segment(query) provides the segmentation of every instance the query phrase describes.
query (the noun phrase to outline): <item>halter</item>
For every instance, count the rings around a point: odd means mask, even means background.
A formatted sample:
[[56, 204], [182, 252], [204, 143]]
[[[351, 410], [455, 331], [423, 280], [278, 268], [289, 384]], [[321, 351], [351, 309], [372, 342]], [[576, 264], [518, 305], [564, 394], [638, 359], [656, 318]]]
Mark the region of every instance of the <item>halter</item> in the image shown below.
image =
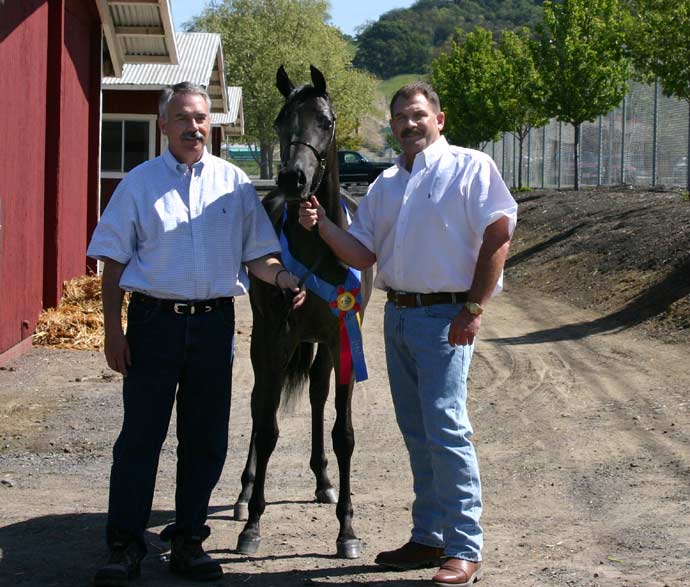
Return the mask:
[[[325, 173], [326, 163], [326, 158], [331, 145], [335, 137], [336, 125], [336, 118], [334, 114], [331, 136], [322, 154], [311, 144], [303, 141], [296, 140], [289, 143], [287, 149], [288, 155], [290, 147], [297, 145], [307, 146], [314, 155], [319, 165], [319, 169], [316, 176], [318, 179], [314, 186], [314, 177], [312, 180], [312, 185], [310, 188], [310, 193], [315, 193], [322, 181]], [[281, 162], [282, 167], [287, 167], [287, 162], [283, 158]]]

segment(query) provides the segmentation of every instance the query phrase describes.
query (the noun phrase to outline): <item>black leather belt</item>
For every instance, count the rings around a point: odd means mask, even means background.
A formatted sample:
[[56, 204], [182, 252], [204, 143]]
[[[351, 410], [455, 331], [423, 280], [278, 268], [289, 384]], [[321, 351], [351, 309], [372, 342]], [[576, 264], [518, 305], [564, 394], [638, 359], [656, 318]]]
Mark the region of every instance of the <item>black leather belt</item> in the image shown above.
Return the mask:
[[467, 301], [467, 292], [449, 292], [427, 293], [420, 293], [398, 292], [390, 290], [387, 293], [387, 300], [395, 303], [396, 307], [401, 308], [410, 308], [440, 304], [450, 304], [463, 303]]
[[234, 303], [234, 297], [224, 297], [206, 300], [196, 301], [182, 301], [163, 299], [153, 297], [137, 292], [132, 292], [132, 301], [140, 302], [148, 304], [155, 304], [165, 309], [181, 315], [191, 315], [210, 312], [217, 308], [225, 305]]

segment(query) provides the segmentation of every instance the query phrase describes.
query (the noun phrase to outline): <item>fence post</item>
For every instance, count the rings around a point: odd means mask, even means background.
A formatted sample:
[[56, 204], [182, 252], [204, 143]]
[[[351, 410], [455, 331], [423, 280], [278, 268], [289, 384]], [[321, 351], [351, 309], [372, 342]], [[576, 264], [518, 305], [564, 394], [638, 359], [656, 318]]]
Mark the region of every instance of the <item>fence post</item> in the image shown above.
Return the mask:
[[653, 125], [652, 157], [652, 185], [653, 187], [657, 185], [657, 175], [658, 139], [658, 113], [659, 91], [659, 85], [658, 78], [655, 78], [654, 88]]
[[531, 189], [531, 144], [532, 128], [529, 129], [527, 137], [528, 141], [527, 146], [528, 157], [527, 162], [527, 187]]
[[561, 190], [562, 156], [562, 123], [563, 122], [559, 121], [558, 126], [558, 139], [557, 162], [557, 188]]
[[622, 112], [622, 118], [621, 122], [622, 126], [621, 130], [620, 171], [620, 182], [622, 185], [625, 181], [625, 172], [624, 168], [625, 162], [625, 142], [626, 118], [627, 94], [623, 98], [621, 114]]
[[501, 140], [502, 142], [502, 151], [501, 170], [501, 174], [505, 179], [505, 150], [506, 152], [505, 145], [505, 133], [504, 133]]
[[545, 187], [545, 179], [546, 157], [546, 125], [542, 126], [541, 147], [542, 161], [540, 177], [541, 188], [544, 189]]
[[686, 190], [690, 189], [690, 102], [686, 100], [686, 105], [688, 109], [688, 140], [686, 160], [686, 184], [685, 188]]
[[597, 185], [599, 188], [602, 184], [602, 180], [603, 140], [603, 115], [599, 115], [598, 138], [598, 148], [597, 171]]

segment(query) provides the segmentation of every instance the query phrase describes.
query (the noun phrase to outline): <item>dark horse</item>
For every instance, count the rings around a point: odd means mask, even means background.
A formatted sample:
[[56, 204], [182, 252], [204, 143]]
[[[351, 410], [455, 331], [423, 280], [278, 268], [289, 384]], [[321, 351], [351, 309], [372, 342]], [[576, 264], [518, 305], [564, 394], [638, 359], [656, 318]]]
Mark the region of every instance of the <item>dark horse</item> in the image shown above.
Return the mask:
[[[281, 168], [278, 175], [278, 188], [264, 198], [263, 204], [284, 245], [283, 262], [290, 268], [286, 255], [306, 270], [301, 277], [310, 290], [303, 306], [292, 313], [278, 289], [257, 279], [251, 281], [250, 298], [253, 315], [251, 358], [255, 379], [251, 397], [252, 431], [249, 453], [242, 477], [242, 489], [234, 510], [236, 519], [248, 519], [238, 539], [237, 551], [244, 554], [255, 554], [260, 544], [260, 519], [266, 507], [264, 491], [267, 465], [279, 435], [276, 415], [283, 390], [289, 393], [299, 389], [308, 377], [312, 419], [312, 442], [310, 466], [316, 477], [316, 501], [334, 504], [337, 495], [326, 473], [327, 461], [324, 450], [324, 406], [329, 393], [330, 375], [334, 369], [336, 377], [335, 394], [336, 418], [332, 432], [333, 448], [339, 465], [339, 489], [336, 511], [340, 526], [337, 542], [338, 557], [358, 558], [362, 547], [352, 528], [353, 510], [350, 495], [350, 474], [354, 440], [351, 412], [351, 403], [355, 374], [347, 355], [347, 336], [343, 339], [343, 311], [338, 317], [338, 309], [364, 309], [371, 293], [372, 271], [361, 272], [361, 287], [352, 289], [353, 296], [343, 295], [343, 286], [352, 274], [334, 255], [315, 230], [307, 231], [298, 222], [299, 204], [315, 194], [331, 220], [345, 227], [347, 222], [341, 199], [335, 139], [335, 117], [321, 72], [311, 66], [312, 84], [295, 88], [282, 66], [277, 73], [277, 86], [286, 101], [275, 122], [280, 141]], [[337, 300], [330, 303], [311, 291], [310, 283], [320, 281], [340, 293]], [[351, 199], [347, 206], [354, 209]], [[318, 345], [314, 356], [314, 342]]]

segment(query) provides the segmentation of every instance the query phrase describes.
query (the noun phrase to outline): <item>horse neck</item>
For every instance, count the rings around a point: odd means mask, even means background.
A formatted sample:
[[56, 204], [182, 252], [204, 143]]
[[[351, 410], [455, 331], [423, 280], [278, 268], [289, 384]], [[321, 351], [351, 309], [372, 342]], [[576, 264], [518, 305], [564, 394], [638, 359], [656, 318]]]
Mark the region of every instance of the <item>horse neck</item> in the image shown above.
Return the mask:
[[326, 165], [323, 178], [319, 186], [316, 191], [316, 196], [320, 204], [324, 207], [327, 217], [336, 224], [341, 225], [342, 211], [340, 193], [339, 175], [337, 155], [337, 148], [333, 140], [326, 156]]

